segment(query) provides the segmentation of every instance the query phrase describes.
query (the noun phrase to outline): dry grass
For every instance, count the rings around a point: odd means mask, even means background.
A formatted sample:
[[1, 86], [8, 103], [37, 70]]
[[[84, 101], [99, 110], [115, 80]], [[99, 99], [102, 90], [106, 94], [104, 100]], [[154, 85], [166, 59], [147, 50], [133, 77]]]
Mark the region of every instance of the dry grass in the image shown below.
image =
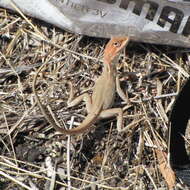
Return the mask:
[[66, 105], [69, 89], [65, 81], [69, 80], [73, 82], [77, 93], [85, 91], [92, 87], [97, 76], [101, 74], [102, 66], [101, 61], [102, 55], [107, 39], [98, 39], [72, 34], [33, 19], [28, 20], [0, 8], [0, 148], [0, 189], [59, 189], [64, 186], [70, 189], [146, 189], [166, 189], [167, 186], [159, 170], [155, 149], [167, 150], [168, 117], [176, 95], [189, 75], [190, 65], [190, 57], [187, 49], [137, 43], [131, 42], [121, 57], [121, 61], [118, 65], [118, 73], [121, 77], [122, 88], [128, 92], [131, 101], [130, 105], [126, 105], [116, 96], [115, 106], [125, 107], [124, 120], [127, 131], [117, 134], [115, 118], [98, 122], [95, 129], [85, 134], [69, 137], [58, 134], [47, 122], [37, 106], [32, 89], [32, 82], [37, 69], [47, 60], [49, 64], [38, 77], [37, 91], [43, 103], [50, 108], [62, 126], [76, 125], [84, 119], [86, 113], [84, 104], [68, 109]]

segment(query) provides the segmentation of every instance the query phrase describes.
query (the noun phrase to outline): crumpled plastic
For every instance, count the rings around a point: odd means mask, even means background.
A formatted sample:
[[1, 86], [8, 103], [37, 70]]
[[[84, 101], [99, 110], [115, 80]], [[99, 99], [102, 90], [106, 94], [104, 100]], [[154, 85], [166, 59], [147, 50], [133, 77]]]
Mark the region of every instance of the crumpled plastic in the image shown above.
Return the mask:
[[28, 15], [42, 20], [69, 31], [80, 34], [97, 37], [109, 38], [112, 36], [130, 36], [132, 40], [151, 43], [173, 45], [175, 46], [190, 47], [190, 0], [115, 0], [0, 0], [0, 7], [2, 7], [14, 10], [13, 4], [17, 7], [24, 13]]

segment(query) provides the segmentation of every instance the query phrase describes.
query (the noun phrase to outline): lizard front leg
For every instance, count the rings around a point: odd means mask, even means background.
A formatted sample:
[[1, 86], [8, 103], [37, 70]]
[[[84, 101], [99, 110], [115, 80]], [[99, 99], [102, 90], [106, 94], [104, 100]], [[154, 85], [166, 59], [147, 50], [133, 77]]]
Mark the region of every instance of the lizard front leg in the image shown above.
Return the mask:
[[86, 105], [87, 112], [89, 113], [91, 109], [92, 105], [92, 100], [91, 96], [87, 93], [85, 93], [75, 98], [74, 95], [74, 91], [73, 86], [71, 82], [69, 82], [70, 90], [69, 98], [67, 102], [68, 107], [72, 107], [79, 104], [80, 102], [84, 101]]
[[101, 112], [99, 117], [102, 118], [109, 118], [115, 116], [117, 116], [117, 128], [118, 132], [121, 132], [123, 127], [123, 112], [122, 108], [110, 108], [112, 109], [108, 109], [104, 110]]
[[128, 102], [129, 104], [129, 100], [127, 92], [126, 95], [121, 88], [119, 78], [120, 77], [116, 76], [116, 90], [121, 99], [127, 104]]

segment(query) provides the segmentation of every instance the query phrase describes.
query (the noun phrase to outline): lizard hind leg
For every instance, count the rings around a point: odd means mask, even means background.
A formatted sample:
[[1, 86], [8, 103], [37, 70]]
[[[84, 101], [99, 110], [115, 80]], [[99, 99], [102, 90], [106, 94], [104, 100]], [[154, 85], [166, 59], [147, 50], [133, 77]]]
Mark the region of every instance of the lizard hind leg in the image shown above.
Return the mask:
[[86, 105], [87, 112], [89, 113], [91, 111], [92, 105], [92, 100], [91, 96], [87, 93], [82, 94], [79, 96], [75, 98], [74, 95], [74, 91], [73, 86], [71, 82], [69, 82], [70, 90], [69, 98], [67, 102], [67, 106], [70, 107], [72, 107], [79, 104], [80, 102], [84, 101]]
[[121, 132], [123, 127], [123, 112], [122, 108], [113, 108], [105, 110], [104, 110], [101, 112], [99, 117], [102, 118], [108, 118], [116, 116], [117, 118], [117, 128], [118, 132]]

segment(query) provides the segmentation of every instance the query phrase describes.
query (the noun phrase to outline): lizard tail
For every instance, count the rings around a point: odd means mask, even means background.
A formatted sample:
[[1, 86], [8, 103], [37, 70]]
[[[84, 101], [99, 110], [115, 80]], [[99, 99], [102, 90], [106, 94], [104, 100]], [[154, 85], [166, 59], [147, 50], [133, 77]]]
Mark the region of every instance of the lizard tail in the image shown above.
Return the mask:
[[90, 128], [97, 120], [99, 116], [102, 109], [102, 107], [98, 108], [100, 109], [96, 109], [95, 113], [94, 111], [89, 113], [80, 125], [77, 127], [70, 129], [67, 130], [59, 127], [59, 129], [57, 128], [58, 131], [64, 133], [68, 135], [73, 135], [82, 133], [89, 129], [90, 129]]
[[97, 111], [90, 112], [79, 126], [71, 129], [66, 129], [62, 128], [57, 124], [47, 108], [40, 102], [39, 101], [39, 106], [42, 112], [46, 119], [51, 125], [53, 128], [61, 133], [68, 135], [76, 135], [84, 132], [90, 128], [96, 121], [97, 120], [102, 109], [102, 106], [95, 110]]
[[34, 78], [32, 87], [33, 89], [34, 94], [38, 105], [40, 109], [47, 121], [51, 124], [54, 129], [64, 134], [68, 135], [72, 135], [79, 134], [85, 131], [90, 128], [92, 124], [94, 124], [98, 117], [102, 109], [102, 105], [97, 105], [96, 108], [89, 113], [81, 124], [81, 125], [77, 127], [72, 129], [67, 129], [69, 130], [60, 127], [56, 122], [52, 116], [47, 108], [42, 104], [38, 95], [36, 91], [36, 82], [38, 74], [42, 69], [44, 66], [48, 64], [48, 62], [47, 62], [42, 65], [41, 66], [38, 70]]

